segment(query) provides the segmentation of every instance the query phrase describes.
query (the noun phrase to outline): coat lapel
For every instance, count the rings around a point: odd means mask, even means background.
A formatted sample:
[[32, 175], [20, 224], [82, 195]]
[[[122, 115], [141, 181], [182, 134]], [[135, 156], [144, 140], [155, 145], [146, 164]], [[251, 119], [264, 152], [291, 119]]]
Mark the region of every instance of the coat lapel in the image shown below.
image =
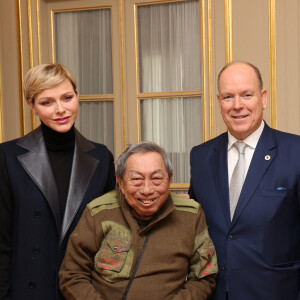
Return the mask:
[[228, 143], [228, 134], [224, 133], [220, 138], [220, 140], [215, 146], [214, 150], [215, 152], [211, 159], [212, 171], [214, 176], [215, 184], [218, 195], [218, 199], [222, 208], [227, 224], [230, 225], [230, 219], [229, 198], [228, 175], [227, 151]]
[[73, 162], [68, 195], [65, 212], [63, 220], [60, 241], [60, 245], [69, 229], [83, 200], [86, 191], [92, 177], [99, 162], [99, 161], [88, 154], [87, 152], [95, 148], [91, 143], [87, 140], [76, 130], [76, 139]]
[[23, 148], [30, 151], [18, 157], [18, 158], [24, 169], [43, 194], [51, 209], [55, 218], [56, 223], [58, 231], [60, 233], [61, 223], [61, 215], [59, 203], [58, 193], [53, 173], [51, 168], [50, 163], [45, 145], [44, 139], [42, 133], [41, 127], [39, 127], [33, 131], [29, 134], [20, 139], [17, 144]]
[[245, 208], [250, 199], [260, 183], [263, 176], [276, 157], [276, 145], [273, 139], [272, 129], [269, 128], [267, 124], [265, 124], [265, 127], [256, 148], [248, 171], [245, 180], [241, 193], [232, 221], [232, 226], [236, 222], [242, 212]]

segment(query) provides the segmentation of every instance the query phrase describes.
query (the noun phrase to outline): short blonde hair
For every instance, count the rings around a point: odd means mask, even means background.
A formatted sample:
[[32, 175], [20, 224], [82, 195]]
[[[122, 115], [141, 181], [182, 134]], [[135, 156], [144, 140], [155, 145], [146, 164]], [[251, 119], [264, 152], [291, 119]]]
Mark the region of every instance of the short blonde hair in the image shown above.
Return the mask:
[[34, 97], [40, 92], [44, 90], [52, 87], [67, 79], [71, 82], [75, 93], [77, 93], [77, 83], [74, 77], [71, 73], [66, 67], [61, 64], [42, 64], [34, 67], [28, 71], [25, 77], [24, 82], [24, 95], [26, 100], [31, 101], [34, 105]]

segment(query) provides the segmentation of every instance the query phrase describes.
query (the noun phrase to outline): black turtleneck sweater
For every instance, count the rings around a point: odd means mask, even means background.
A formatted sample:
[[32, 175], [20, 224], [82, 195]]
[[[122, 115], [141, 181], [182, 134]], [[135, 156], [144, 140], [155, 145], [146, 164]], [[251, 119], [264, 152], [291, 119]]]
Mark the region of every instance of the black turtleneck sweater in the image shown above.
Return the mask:
[[60, 133], [53, 130], [44, 124], [42, 123], [41, 125], [46, 147], [48, 154], [52, 170], [56, 183], [58, 191], [61, 214], [61, 217], [63, 217], [66, 205], [72, 168], [74, 150], [75, 146], [75, 132], [74, 125], [68, 132], [64, 133]]

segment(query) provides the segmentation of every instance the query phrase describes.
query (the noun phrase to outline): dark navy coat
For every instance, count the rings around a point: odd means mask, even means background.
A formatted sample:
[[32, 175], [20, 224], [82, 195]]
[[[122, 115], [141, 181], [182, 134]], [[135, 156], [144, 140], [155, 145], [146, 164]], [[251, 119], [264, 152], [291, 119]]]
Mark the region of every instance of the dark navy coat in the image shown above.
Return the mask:
[[191, 154], [191, 177], [190, 196], [200, 202], [205, 213], [210, 235], [216, 248], [219, 270], [216, 289], [212, 300], [225, 300], [227, 288], [230, 300], [300, 300], [300, 137], [271, 129], [266, 124], [254, 153], [232, 221], [230, 217], [227, 158], [228, 134], [225, 133], [214, 139], [192, 149]]
[[11, 279], [10, 300], [51, 300], [62, 299], [58, 285], [58, 271], [64, 256], [69, 236], [75, 227], [86, 205], [95, 198], [115, 188], [115, 175], [112, 155], [104, 145], [93, 143], [87, 140], [77, 131], [69, 189], [64, 215], [62, 219], [58, 199], [58, 193], [48, 157], [41, 128], [40, 127], [24, 137], [16, 140], [4, 143], [1, 146], [5, 154], [14, 205], [13, 216], [13, 236], [11, 270]]

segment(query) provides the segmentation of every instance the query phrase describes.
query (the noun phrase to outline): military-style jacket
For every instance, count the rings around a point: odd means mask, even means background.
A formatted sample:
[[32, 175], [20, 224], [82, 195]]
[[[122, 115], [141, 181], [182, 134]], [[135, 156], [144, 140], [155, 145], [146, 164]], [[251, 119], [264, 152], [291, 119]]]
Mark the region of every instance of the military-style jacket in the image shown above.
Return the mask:
[[61, 290], [66, 299], [87, 299], [91, 300], [114, 299], [121, 299], [138, 258], [148, 231], [151, 230], [147, 246], [126, 300], [144, 299], [142, 300], [179, 299], [185, 300], [194, 299], [208, 299], [215, 287], [215, 275], [217, 271], [217, 261], [214, 247], [208, 233], [204, 214], [199, 204], [194, 201], [172, 193], [158, 213], [145, 228], [140, 229], [126, 201], [120, 192], [114, 191], [92, 201], [86, 208], [78, 225], [70, 238], [65, 258], [60, 271], [60, 278]]

